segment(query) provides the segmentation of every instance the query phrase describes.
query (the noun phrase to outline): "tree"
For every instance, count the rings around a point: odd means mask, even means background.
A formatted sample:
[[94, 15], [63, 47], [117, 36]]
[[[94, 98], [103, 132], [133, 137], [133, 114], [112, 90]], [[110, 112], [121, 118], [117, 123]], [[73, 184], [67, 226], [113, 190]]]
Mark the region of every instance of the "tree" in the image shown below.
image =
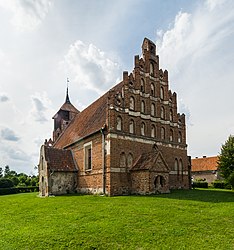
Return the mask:
[[3, 170], [1, 166], [0, 168], [0, 178], [4, 177], [3, 176]]
[[221, 152], [219, 156], [218, 157], [218, 168], [222, 176], [228, 181], [234, 178], [232, 177], [231, 179], [231, 175], [234, 175], [234, 136], [230, 135], [227, 141], [223, 144], [221, 148]]
[[9, 175], [10, 171], [10, 168], [7, 164], [5, 167], [4, 173], [4, 177], [7, 177]]

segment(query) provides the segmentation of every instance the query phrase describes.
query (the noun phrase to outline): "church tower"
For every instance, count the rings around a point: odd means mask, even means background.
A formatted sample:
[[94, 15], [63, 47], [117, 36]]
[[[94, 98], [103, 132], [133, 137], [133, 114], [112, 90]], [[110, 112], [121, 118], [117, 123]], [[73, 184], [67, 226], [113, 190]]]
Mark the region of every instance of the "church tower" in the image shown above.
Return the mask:
[[80, 113], [80, 111], [75, 108], [71, 103], [69, 98], [68, 87], [67, 88], [65, 102], [61, 107], [58, 112], [54, 115], [52, 119], [54, 119], [53, 141], [54, 143], [60, 135], [66, 128], [76, 115]]

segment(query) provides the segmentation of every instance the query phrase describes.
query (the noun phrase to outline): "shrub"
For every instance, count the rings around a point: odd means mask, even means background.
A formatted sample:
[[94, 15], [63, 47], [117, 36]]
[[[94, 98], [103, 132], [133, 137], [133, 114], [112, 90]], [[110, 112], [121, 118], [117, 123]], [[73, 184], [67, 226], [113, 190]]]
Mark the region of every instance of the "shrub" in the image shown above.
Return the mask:
[[21, 193], [36, 192], [40, 191], [39, 190], [39, 187], [35, 186], [30, 186], [32, 187], [18, 187], [4, 188], [0, 188], [0, 195], [14, 194]]
[[0, 188], [10, 188], [14, 186], [14, 185], [13, 181], [7, 178], [0, 178]]
[[0, 188], [0, 195], [3, 195], [14, 194], [18, 193], [18, 191], [16, 187], [12, 187], [14, 188]]
[[217, 180], [213, 182], [212, 181], [212, 185], [214, 188], [223, 189], [231, 189], [231, 186], [227, 181]]
[[208, 182], [204, 181], [194, 181], [192, 185], [193, 188], [208, 188]]

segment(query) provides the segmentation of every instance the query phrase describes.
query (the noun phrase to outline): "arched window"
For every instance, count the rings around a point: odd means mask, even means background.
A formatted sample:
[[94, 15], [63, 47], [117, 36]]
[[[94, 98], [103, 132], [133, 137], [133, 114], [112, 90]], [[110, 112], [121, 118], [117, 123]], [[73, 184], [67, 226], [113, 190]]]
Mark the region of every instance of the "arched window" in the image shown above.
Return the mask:
[[143, 101], [141, 101], [141, 113], [145, 113], [145, 102]]
[[155, 116], [155, 104], [153, 102], [151, 105], [151, 116]]
[[164, 90], [162, 86], [160, 89], [160, 97], [163, 101], [164, 97]]
[[173, 112], [174, 111], [170, 110], [169, 117], [169, 118], [172, 123], [173, 119]]
[[125, 168], [126, 166], [126, 157], [124, 152], [122, 152], [120, 156], [120, 166], [121, 168]]
[[142, 122], [141, 125], [141, 135], [145, 135], [145, 123]]
[[154, 66], [152, 62], [150, 64], [150, 75], [153, 76], [154, 76]]
[[151, 137], [155, 137], [156, 136], [156, 132], [155, 125], [152, 125], [151, 128]]
[[181, 143], [182, 141], [182, 134], [179, 130], [178, 137], [178, 143]]
[[152, 82], [151, 85], [151, 96], [153, 96], [154, 98], [155, 94], [155, 86]]
[[165, 128], [163, 126], [161, 129], [161, 139], [164, 140], [165, 140]]
[[119, 115], [117, 118], [117, 130], [121, 131], [122, 129], [122, 119]]
[[130, 169], [132, 167], [133, 163], [133, 156], [130, 152], [128, 155], [127, 162], [127, 168]]
[[164, 107], [161, 107], [161, 118], [164, 119], [165, 119], [165, 111]]
[[129, 132], [133, 134], [135, 131], [135, 125], [133, 120], [130, 120], [129, 125]]
[[170, 129], [170, 139], [169, 137], [171, 143], [173, 140], [173, 131], [174, 130]]
[[143, 92], [144, 94], [145, 90], [145, 83], [143, 79], [141, 79], [141, 92]]
[[179, 175], [180, 173], [183, 177], [183, 166], [182, 159], [180, 159], [179, 162]]
[[133, 97], [131, 95], [129, 105], [130, 110], [134, 110], [135, 108], [135, 101]]
[[177, 173], [178, 175], [178, 161], [176, 157], [174, 164], [174, 169]]

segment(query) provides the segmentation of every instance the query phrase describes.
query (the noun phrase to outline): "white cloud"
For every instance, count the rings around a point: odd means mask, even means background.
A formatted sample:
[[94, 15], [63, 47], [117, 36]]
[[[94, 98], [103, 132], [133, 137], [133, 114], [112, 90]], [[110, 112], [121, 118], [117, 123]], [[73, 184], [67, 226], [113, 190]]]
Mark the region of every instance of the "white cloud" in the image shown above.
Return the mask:
[[[180, 111], [187, 113], [188, 137], [188, 141], [190, 153], [194, 156], [197, 156], [214, 152], [210, 154], [217, 154], [219, 150], [220, 145], [228, 135], [233, 123], [233, 119], [230, 115], [234, 107], [232, 94], [234, 91], [234, 87], [232, 83], [234, 78], [233, 66], [234, 50], [234, 2], [229, 0], [210, 0], [201, 3], [194, 12], [190, 13], [183, 12], [179, 12], [175, 18], [169, 29], [165, 31], [161, 30], [157, 33], [158, 38], [157, 45], [160, 58], [160, 64], [164, 68], [168, 69], [171, 82], [171, 87], [175, 89], [178, 94]], [[180, 103], [182, 98], [183, 103]]]
[[32, 107], [29, 113], [30, 113], [30, 118], [31, 118], [35, 121], [41, 123], [48, 121], [48, 116], [47, 112], [51, 105], [51, 101], [48, 98], [46, 93], [40, 94], [41, 93], [37, 93], [33, 95], [32, 94], [31, 99]]
[[2, 139], [9, 141], [18, 141], [20, 138], [16, 135], [14, 131], [8, 128], [3, 128], [1, 131], [1, 135]]
[[119, 79], [120, 73], [120, 69], [119, 65], [107, 56], [105, 52], [102, 51], [92, 44], [87, 45], [79, 40], [70, 46], [70, 47], [62, 63], [68, 72], [73, 75], [76, 82], [82, 87], [88, 88], [93, 90], [100, 94], [115, 84]]
[[52, 4], [52, 1], [48, 0], [16, 0], [10, 1], [0, 0], [0, 7], [4, 8], [12, 12], [13, 13], [13, 17], [11, 21], [14, 26], [19, 30], [23, 31], [28, 30], [30, 31], [35, 29], [43, 20], [47, 14]]

